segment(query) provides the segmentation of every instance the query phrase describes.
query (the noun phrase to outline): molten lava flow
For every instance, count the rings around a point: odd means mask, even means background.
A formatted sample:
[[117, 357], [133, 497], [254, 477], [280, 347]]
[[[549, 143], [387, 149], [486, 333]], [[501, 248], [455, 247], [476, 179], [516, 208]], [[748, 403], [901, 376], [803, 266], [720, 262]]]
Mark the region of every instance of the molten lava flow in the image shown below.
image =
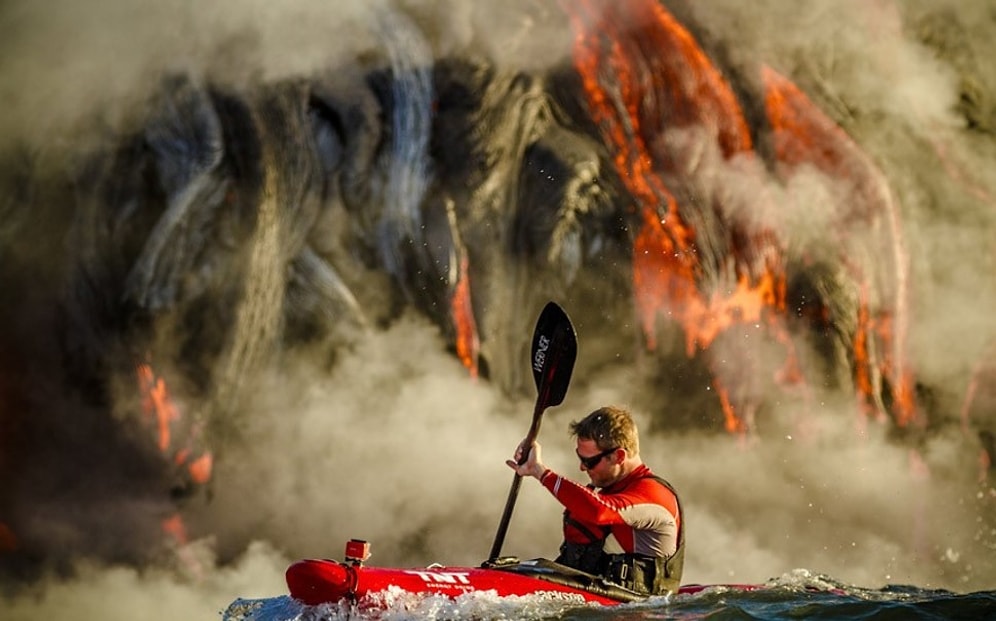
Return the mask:
[[724, 417], [724, 427], [728, 433], [743, 433], [747, 431], [749, 416], [738, 416], [728, 390], [725, 386], [714, 380], [714, 386], [718, 392]]
[[[676, 241], [666, 224], [667, 220], [658, 218], [653, 207], [648, 205], [643, 211], [643, 224], [634, 241], [633, 274], [635, 304], [639, 313], [648, 349], [656, 350], [656, 325], [658, 317], [662, 314], [680, 321], [683, 309], [693, 303], [698, 293], [695, 284], [695, 268], [692, 251], [677, 251], [679, 243], [684, 247], [683, 236]], [[675, 200], [667, 194], [664, 198], [670, 206], [669, 212], [676, 212]], [[681, 229], [680, 218], [675, 213], [673, 220], [678, 222], [671, 229], [678, 228], [678, 233], [686, 233]], [[687, 341], [690, 349], [696, 341], [695, 335], [689, 334]]]
[[461, 253], [458, 277], [451, 301], [451, 313], [456, 331], [456, 349], [458, 357], [474, 379], [478, 376], [479, 338], [471, 300], [471, 290], [468, 271], [469, 265], [466, 253]]
[[[158, 377], [149, 363], [142, 363], [135, 367], [141, 396], [143, 417], [147, 424], [154, 424], [157, 430], [157, 446], [164, 455], [168, 454], [172, 446], [177, 443], [173, 441], [173, 430], [181, 421], [180, 412], [170, 394], [163, 377]], [[192, 446], [200, 431], [198, 425], [191, 425], [186, 434], [186, 442], [174, 450], [171, 461], [179, 468], [185, 469], [186, 475], [194, 484], [205, 484], [210, 479], [213, 463], [212, 454], [207, 451], [198, 451]]]
[[[173, 430], [181, 421], [180, 411], [170, 395], [165, 380], [157, 375], [150, 363], [141, 363], [135, 367], [142, 401], [143, 420], [148, 424], [155, 426], [157, 433], [157, 445], [163, 456], [167, 456], [175, 443]], [[187, 430], [185, 443], [177, 448], [173, 449], [172, 464], [182, 474], [184, 481], [178, 490], [185, 491], [192, 485], [204, 485], [210, 481], [213, 465], [213, 457], [209, 451], [195, 449], [193, 445], [199, 434], [199, 428], [195, 424]], [[183, 546], [188, 542], [186, 528], [181, 515], [177, 512], [161, 522], [162, 531], [178, 545]]]
[[690, 355], [697, 341], [706, 346], [714, 336], [709, 302], [703, 299], [697, 284], [700, 267], [695, 244], [695, 232], [681, 216], [678, 204], [656, 171], [670, 164], [659, 160], [648, 146], [661, 134], [663, 120], [675, 127], [706, 127], [727, 156], [750, 149], [750, 134], [731, 90], [686, 30], [656, 1], [638, 1], [618, 3], [588, 1], [567, 6], [577, 38], [574, 51], [575, 65], [581, 77], [592, 116], [607, 141], [616, 151], [615, 164], [641, 212], [642, 225], [634, 241], [633, 275], [636, 303], [649, 349], [656, 348], [656, 320], [662, 314], [678, 320], [686, 330]]
[[156, 376], [150, 364], [143, 363], [138, 365], [137, 372], [140, 393], [143, 397], [142, 409], [146, 422], [153, 422], [157, 429], [158, 447], [161, 452], [166, 452], [170, 446], [172, 425], [180, 419], [179, 414], [170, 397], [163, 379]]
[[[855, 383], [858, 393], [864, 397], [859, 403], [859, 408], [866, 418], [884, 419], [885, 413], [877, 397], [881, 392], [879, 377], [871, 363], [873, 359], [871, 341], [872, 336], [869, 330], [871, 323], [867, 302], [867, 286], [862, 286], [860, 297], [861, 302], [858, 309], [857, 326], [852, 343], [852, 351], [854, 358], [854, 375]], [[875, 403], [876, 407], [871, 407], [871, 402]]]
[[207, 452], [195, 458], [191, 458], [193, 451], [187, 447], [178, 451], [174, 458], [174, 464], [181, 468], [185, 463], [188, 475], [193, 483], [202, 485], [207, 483], [210, 479], [213, 466], [213, 459], [211, 453]]
[[[885, 252], [893, 272], [890, 276], [895, 290], [888, 305], [873, 313], [869, 302], [872, 277], [851, 261], [844, 259], [860, 286], [860, 304], [853, 344], [856, 387], [862, 399], [862, 410], [871, 416], [882, 418], [885, 413], [881, 398], [880, 376], [888, 379], [894, 417], [898, 426], [905, 426], [918, 419], [913, 375], [905, 360], [907, 276], [907, 263], [897, 212], [888, 189], [874, 166], [842, 129], [820, 111], [799, 88], [769, 67], [762, 67], [767, 115], [771, 126], [774, 150], [782, 173], [787, 174], [800, 165], [810, 165], [834, 179], [850, 183], [850, 193], [844, 201], [849, 208], [843, 215], [842, 229], [854, 224], [871, 227], [885, 219], [890, 246]], [[840, 239], [840, 248], [846, 248], [845, 239]]]
[[[660, 317], [676, 321], [684, 328], [687, 356], [708, 348], [717, 336], [736, 324], [765, 322], [777, 330], [780, 343], [791, 343], [776, 317], [785, 309], [785, 278], [771, 232], [757, 231], [739, 235], [741, 246], [731, 258], [737, 283], [711, 282], [704, 288], [702, 266], [694, 228], [688, 224], [674, 195], [663, 180], [666, 175], [680, 176], [688, 167], [679, 148], [668, 149], [665, 131], [687, 129], [706, 134], [702, 141], [716, 145], [723, 158], [752, 153], [751, 133], [732, 89], [686, 29], [655, 0], [618, 2], [592, 0], [562, 1], [575, 32], [574, 61], [584, 89], [591, 116], [615, 154], [615, 164], [640, 213], [641, 224], [633, 242], [633, 276], [635, 303], [648, 350], [657, 348], [656, 326]], [[718, 377], [715, 381], [729, 431], [744, 431], [749, 425], [737, 412], [730, 394]], [[794, 354], [789, 355], [788, 370], [779, 374], [782, 379], [799, 380]], [[765, 257], [759, 270], [750, 257]], [[713, 272], [728, 273], [722, 266], [711, 266]]]
[[163, 532], [171, 536], [175, 542], [181, 545], [187, 544], [189, 540], [185, 524], [180, 514], [174, 513], [163, 520], [161, 524]]
[[[656, 0], [632, 0], [625, 2], [606, 0], [564, 0], [563, 4], [570, 17], [576, 34], [575, 61], [580, 70], [592, 108], [601, 123], [616, 122], [615, 130], [641, 139], [633, 147], [646, 151], [643, 141], [650, 144], [666, 129], [677, 127], [697, 127], [705, 129], [716, 142], [726, 157], [752, 150], [749, 128], [731, 88], [688, 31]], [[612, 146], [621, 146], [617, 139]]]

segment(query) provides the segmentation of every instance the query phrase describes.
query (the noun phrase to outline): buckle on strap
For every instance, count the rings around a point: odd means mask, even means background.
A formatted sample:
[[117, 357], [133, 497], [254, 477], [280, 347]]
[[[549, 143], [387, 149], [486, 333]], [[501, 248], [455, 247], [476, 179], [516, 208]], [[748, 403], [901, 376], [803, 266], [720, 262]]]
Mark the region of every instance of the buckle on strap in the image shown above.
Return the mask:
[[607, 568], [606, 574], [609, 579], [618, 584], [625, 585], [628, 577], [633, 573], [631, 565], [632, 561], [626, 558], [621, 554], [610, 559]]

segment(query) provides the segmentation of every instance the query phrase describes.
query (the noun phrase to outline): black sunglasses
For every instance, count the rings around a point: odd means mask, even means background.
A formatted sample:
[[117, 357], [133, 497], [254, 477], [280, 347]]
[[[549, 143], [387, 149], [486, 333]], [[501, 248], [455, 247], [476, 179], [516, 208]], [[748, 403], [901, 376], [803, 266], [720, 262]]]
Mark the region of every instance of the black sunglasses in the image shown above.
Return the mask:
[[601, 452], [595, 455], [589, 457], [585, 457], [576, 452], [581, 464], [587, 469], [590, 470], [596, 467], [602, 459], [616, 451], [620, 447], [616, 447]]

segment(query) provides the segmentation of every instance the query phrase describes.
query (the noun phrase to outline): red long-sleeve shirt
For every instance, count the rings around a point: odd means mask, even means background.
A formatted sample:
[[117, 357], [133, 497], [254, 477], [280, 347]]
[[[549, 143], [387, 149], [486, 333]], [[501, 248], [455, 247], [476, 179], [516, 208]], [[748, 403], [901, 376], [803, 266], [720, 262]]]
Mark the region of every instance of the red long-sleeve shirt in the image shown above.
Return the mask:
[[[646, 465], [640, 465], [624, 479], [600, 490], [588, 488], [548, 470], [541, 478], [541, 482], [566, 508], [571, 519], [592, 533], [602, 533], [607, 526], [610, 530], [603, 548], [607, 554], [632, 553], [655, 557], [669, 557], [676, 552], [681, 517], [677, 497], [669, 488], [658, 481]], [[566, 520], [564, 534], [566, 540], [577, 543], [589, 543], [590, 537]]]

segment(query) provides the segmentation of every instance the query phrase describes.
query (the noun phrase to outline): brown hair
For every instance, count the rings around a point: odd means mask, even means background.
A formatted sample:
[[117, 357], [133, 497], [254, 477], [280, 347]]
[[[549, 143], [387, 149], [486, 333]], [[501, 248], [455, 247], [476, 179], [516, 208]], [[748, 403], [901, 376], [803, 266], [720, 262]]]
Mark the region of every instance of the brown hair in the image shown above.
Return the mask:
[[639, 451], [639, 443], [637, 427], [630, 414], [626, 409], [615, 406], [606, 406], [593, 411], [581, 420], [570, 423], [569, 430], [572, 436], [585, 440], [594, 440], [600, 449], [625, 448], [630, 455], [637, 455]]

